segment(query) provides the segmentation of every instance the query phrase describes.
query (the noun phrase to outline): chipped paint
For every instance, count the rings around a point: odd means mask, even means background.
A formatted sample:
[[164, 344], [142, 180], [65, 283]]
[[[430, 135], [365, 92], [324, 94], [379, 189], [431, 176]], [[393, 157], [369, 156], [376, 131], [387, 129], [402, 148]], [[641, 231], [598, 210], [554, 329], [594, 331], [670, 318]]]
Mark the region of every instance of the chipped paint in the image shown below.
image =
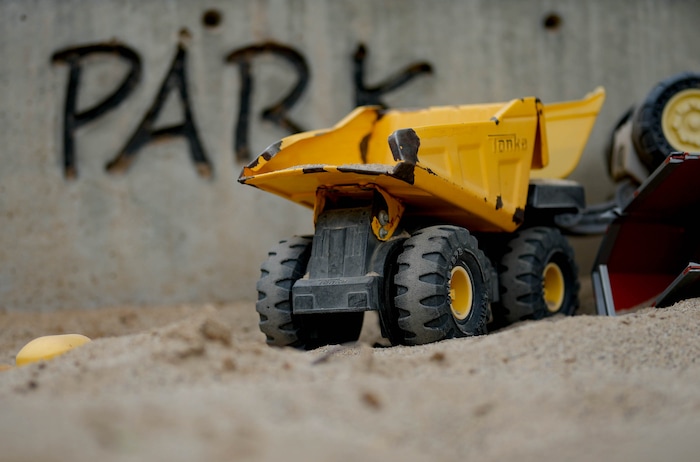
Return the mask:
[[379, 175], [388, 173], [386, 166], [379, 164], [365, 164], [363, 165], [345, 165], [337, 167], [337, 171], [343, 173], [354, 173], [366, 175]]
[[369, 142], [371, 137], [372, 132], [370, 132], [361, 139], [359, 147], [362, 163], [367, 163], [367, 158]]
[[519, 208], [516, 208], [515, 212], [512, 218], [512, 221], [518, 225], [522, 224], [524, 221], [524, 216], [525, 212], [522, 208], [518, 207]]
[[304, 174], [322, 173], [328, 171], [321, 165], [317, 166], [312, 166], [304, 167], [302, 170], [303, 174]]
[[501, 209], [503, 207], [503, 203], [502, 198], [499, 194], [496, 199], [496, 203], [495, 208], [497, 210]]
[[250, 162], [246, 167], [249, 169], [255, 170], [258, 167], [263, 165], [269, 161], [279, 152], [280, 152], [282, 141], [279, 141], [269, 146], [266, 150], [257, 157]]

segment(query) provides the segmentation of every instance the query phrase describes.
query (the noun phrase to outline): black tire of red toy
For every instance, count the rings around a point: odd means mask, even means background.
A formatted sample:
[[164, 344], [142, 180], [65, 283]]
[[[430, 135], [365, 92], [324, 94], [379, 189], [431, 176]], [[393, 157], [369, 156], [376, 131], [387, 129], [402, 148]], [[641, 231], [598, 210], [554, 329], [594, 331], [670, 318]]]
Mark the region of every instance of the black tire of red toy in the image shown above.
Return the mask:
[[[575, 262], [573, 250], [567, 240], [558, 229], [547, 227], [535, 227], [518, 231], [507, 245], [508, 249], [501, 259], [499, 266], [499, 280], [500, 302], [493, 306], [494, 326], [501, 327], [526, 319], [540, 319], [556, 314], [573, 315], [578, 307], [580, 283], [578, 277], [578, 268]], [[564, 299], [561, 309], [552, 314], [547, 308], [543, 291], [543, 277], [545, 266], [551, 262], [557, 263], [564, 276]]]
[[358, 340], [361, 331], [364, 313], [311, 314], [295, 316], [292, 311], [292, 287], [305, 273], [310, 255], [312, 238], [296, 236], [282, 241], [270, 250], [268, 258], [261, 266], [261, 276], [257, 283], [258, 298], [256, 309], [260, 317], [259, 328], [265, 334], [268, 345], [281, 347], [288, 346], [301, 349], [310, 349], [329, 344], [338, 344]]
[[[402, 334], [402, 344], [413, 345], [430, 343], [450, 338], [487, 334], [486, 324], [490, 315], [489, 294], [491, 269], [490, 262], [478, 247], [477, 240], [466, 229], [454, 226], [435, 226], [422, 229], [416, 233], [404, 243], [402, 252], [398, 258], [398, 270], [394, 278], [396, 293], [394, 302], [398, 315], [397, 323]], [[452, 315], [449, 284], [452, 270], [456, 265], [462, 266], [468, 273], [473, 285], [473, 302], [468, 316], [462, 321]]]
[[642, 104], [637, 110], [634, 115], [632, 130], [632, 141], [640, 159], [651, 173], [661, 165], [669, 154], [677, 150], [670, 145], [663, 132], [662, 123], [662, 116], [665, 106], [674, 95], [681, 91], [692, 88], [700, 88], [700, 73], [684, 72], [665, 79], [657, 84], [647, 96]]

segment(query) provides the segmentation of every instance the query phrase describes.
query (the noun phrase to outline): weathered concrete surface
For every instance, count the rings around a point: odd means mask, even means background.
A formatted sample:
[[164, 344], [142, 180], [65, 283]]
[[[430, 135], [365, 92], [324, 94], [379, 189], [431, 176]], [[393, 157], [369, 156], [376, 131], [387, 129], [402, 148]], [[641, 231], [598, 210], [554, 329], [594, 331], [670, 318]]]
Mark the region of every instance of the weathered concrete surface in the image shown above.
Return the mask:
[[[546, 102], [578, 98], [599, 84], [606, 87], [608, 97], [582, 162], [572, 177], [587, 185], [589, 202], [603, 200], [612, 190], [601, 161], [607, 134], [617, 118], [659, 80], [678, 71], [700, 69], [696, 30], [700, 14], [700, 1], [462, 1], [271, 1], [249, 0], [197, 2], [182, 1], [56, 1], [1, 0], [0, 13], [0, 308], [46, 310], [128, 304], [165, 304], [254, 298], [259, 264], [270, 245], [287, 235], [312, 231], [310, 212], [235, 182], [243, 162], [237, 161], [232, 145], [241, 99], [239, 66], [224, 61], [233, 50], [270, 41], [288, 46], [302, 55], [310, 68], [310, 84], [289, 113], [292, 120], [305, 128], [329, 127], [354, 107], [352, 56], [359, 43], [367, 44], [366, 83], [373, 86], [413, 63], [428, 61], [434, 73], [420, 76], [382, 98], [392, 107], [497, 101], [534, 94]], [[56, 51], [93, 44], [117, 42], [137, 52], [143, 65], [140, 79], [120, 105], [75, 129], [76, 179], [65, 178], [63, 166], [64, 113], [70, 66], [50, 59]], [[127, 142], [152, 104], [181, 42], [187, 51], [186, 72], [192, 118], [214, 173], [210, 179], [197, 175], [185, 137], [149, 143], [138, 150], [130, 169], [120, 175], [104, 169]], [[252, 60], [253, 86], [249, 145], [254, 154], [288, 132], [260, 118], [260, 111], [284, 97], [298, 78], [290, 64], [279, 56], [265, 55]], [[112, 54], [86, 57], [78, 93], [78, 112], [96, 105], [117, 88], [131, 67]], [[155, 125], [159, 128], [183, 121], [182, 103], [172, 91]], [[588, 270], [598, 241], [588, 240], [577, 247], [582, 268]], [[561, 20], [557, 27], [546, 29], [543, 19], [554, 12]]]

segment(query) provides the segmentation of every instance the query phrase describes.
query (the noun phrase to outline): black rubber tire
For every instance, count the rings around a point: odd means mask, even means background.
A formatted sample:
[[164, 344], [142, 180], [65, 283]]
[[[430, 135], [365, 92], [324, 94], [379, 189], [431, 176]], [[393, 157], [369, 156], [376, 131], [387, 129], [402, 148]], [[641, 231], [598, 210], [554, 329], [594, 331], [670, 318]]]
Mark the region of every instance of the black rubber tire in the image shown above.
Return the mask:
[[[558, 229], [547, 227], [532, 227], [517, 232], [507, 245], [507, 250], [501, 259], [499, 266], [499, 280], [500, 302], [493, 306], [494, 326], [501, 327], [526, 319], [540, 319], [557, 314], [573, 315], [580, 304], [578, 296], [580, 284], [573, 250], [567, 240]], [[555, 263], [560, 269], [563, 276], [563, 300], [559, 309], [552, 313], [547, 307], [544, 296], [544, 271], [548, 263]]]
[[[398, 257], [398, 270], [394, 278], [396, 293], [394, 302], [398, 315], [397, 323], [402, 335], [401, 343], [409, 345], [425, 344], [450, 338], [479, 335], [488, 333], [486, 325], [490, 316], [490, 290], [491, 264], [484, 254], [478, 247], [477, 240], [466, 229], [454, 226], [436, 226], [421, 229], [404, 242], [402, 253]], [[453, 313], [450, 295], [450, 282], [452, 271], [457, 265], [467, 271], [471, 284], [472, 302], [466, 318], [460, 320]]]
[[683, 90], [694, 88], [700, 88], [700, 73], [684, 72], [665, 79], [657, 84], [647, 96], [634, 115], [632, 130], [632, 141], [640, 159], [651, 173], [666, 160], [664, 159], [672, 152], [679, 150], [673, 147], [665, 137], [662, 126], [662, 116], [664, 108], [673, 96]]
[[399, 345], [404, 343], [403, 339], [404, 335], [398, 324], [398, 310], [395, 305], [396, 289], [394, 278], [398, 271], [398, 257], [403, 250], [404, 240], [392, 246], [392, 248], [387, 254], [384, 263], [384, 270], [383, 305], [379, 311], [380, 324], [382, 329], [383, 336], [388, 339], [392, 345]]
[[305, 274], [310, 255], [312, 238], [308, 237], [295, 236], [287, 240], [283, 240], [269, 251], [267, 260], [261, 265], [261, 276], [257, 283], [258, 298], [256, 309], [260, 317], [259, 328], [265, 334], [268, 345], [282, 347], [287, 346], [303, 349], [310, 349], [329, 344], [344, 343], [358, 340], [361, 331], [364, 313], [353, 313], [294, 315], [292, 311], [292, 288], [295, 282]]
[[259, 328], [266, 336], [267, 344], [273, 346], [290, 346], [304, 349], [305, 343], [301, 323], [292, 314], [292, 287], [297, 280], [303, 277], [309, 260], [312, 240], [308, 237], [295, 236], [287, 240], [282, 240], [269, 251], [267, 260], [261, 265], [261, 276], [257, 283], [258, 298], [256, 309], [260, 317]]

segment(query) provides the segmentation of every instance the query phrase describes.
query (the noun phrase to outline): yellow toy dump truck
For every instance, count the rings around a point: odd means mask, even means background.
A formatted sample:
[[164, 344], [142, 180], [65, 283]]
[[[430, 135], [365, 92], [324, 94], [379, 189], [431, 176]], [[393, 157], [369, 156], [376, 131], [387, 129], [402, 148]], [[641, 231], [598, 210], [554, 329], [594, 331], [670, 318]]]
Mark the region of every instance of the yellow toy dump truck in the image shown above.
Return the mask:
[[544, 105], [532, 96], [504, 103], [439, 107], [409, 111], [359, 107], [331, 129], [294, 134], [273, 145], [244, 168], [238, 181], [283, 197], [314, 210], [315, 235], [294, 237], [282, 241], [270, 251], [257, 285], [260, 327], [270, 345], [309, 348], [358, 340], [365, 310], [378, 310], [382, 334], [394, 344], [421, 344], [456, 337], [486, 334], [488, 324], [503, 325], [523, 319], [540, 318], [557, 313], [572, 314], [578, 304], [578, 278], [572, 250], [557, 225], [570, 221], [586, 208], [582, 186], [565, 178], [577, 164], [605, 96], [600, 87], [580, 101]]

